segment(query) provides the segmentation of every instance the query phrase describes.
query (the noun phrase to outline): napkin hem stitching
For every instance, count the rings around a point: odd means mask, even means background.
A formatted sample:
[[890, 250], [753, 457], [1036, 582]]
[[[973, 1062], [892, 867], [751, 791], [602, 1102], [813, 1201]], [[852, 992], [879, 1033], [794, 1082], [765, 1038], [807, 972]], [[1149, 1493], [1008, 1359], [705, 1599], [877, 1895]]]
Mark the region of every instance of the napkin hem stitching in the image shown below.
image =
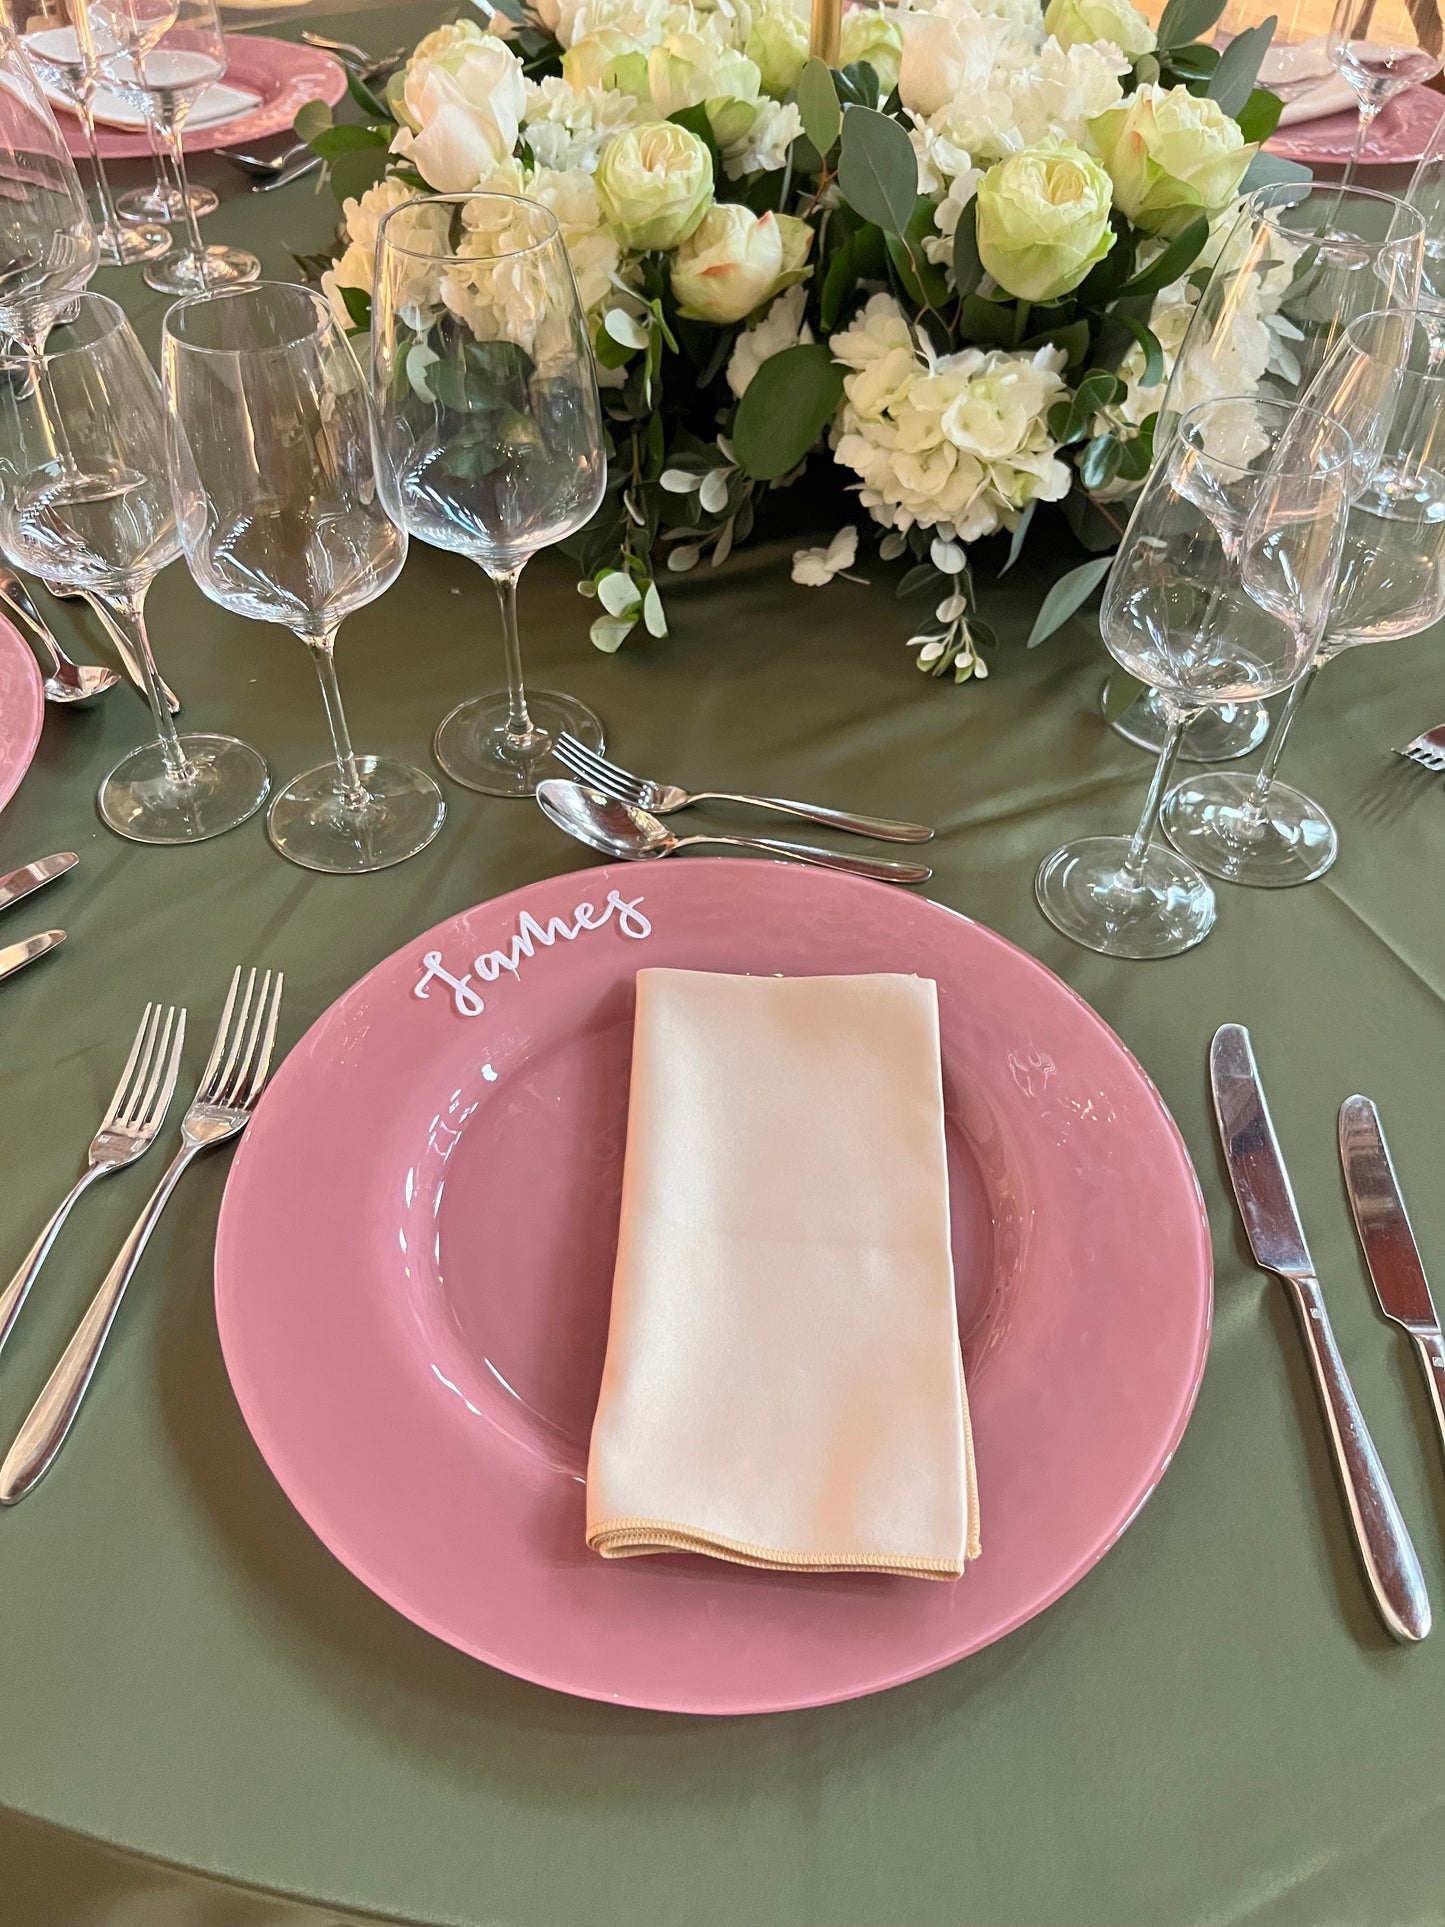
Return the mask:
[[585, 1543], [604, 1557], [619, 1557], [649, 1551], [695, 1551], [780, 1570], [878, 1570], [941, 1578], [961, 1577], [967, 1559], [950, 1560], [919, 1555], [879, 1553], [811, 1553], [791, 1552], [692, 1528], [673, 1522], [640, 1517], [605, 1521], [588, 1529]]

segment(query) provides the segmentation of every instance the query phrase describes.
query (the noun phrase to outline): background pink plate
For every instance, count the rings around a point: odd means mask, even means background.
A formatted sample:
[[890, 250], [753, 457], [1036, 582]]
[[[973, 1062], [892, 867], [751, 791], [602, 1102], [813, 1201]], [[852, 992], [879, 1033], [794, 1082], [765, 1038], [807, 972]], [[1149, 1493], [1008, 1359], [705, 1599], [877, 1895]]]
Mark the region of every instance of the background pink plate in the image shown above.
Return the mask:
[[[593, 869], [528, 886], [439, 925], [375, 968], [315, 1023], [276, 1074], [231, 1169], [218, 1233], [215, 1299], [224, 1358], [246, 1422], [278, 1480], [318, 1536], [370, 1588], [437, 1636], [509, 1672], [580, 1695], [646, 1707], [722, 1714], [774, 1710], [853, 1697], [927, 1673], [999, 1638], [1060, 1596], [1114, 1543], [1154, 1487], [1181, 1437], [1203, 1368], [1211, 1314], [1211, 1254], [1200, 1190], [1182, 1140], [1145, 1074], [1103, 1022], [1048, 970], [986, 929], [898, 889], [782, 864], [714, 859]], [[586, 1447], [603, 1363], [627, 1104], [635, 971], [654, 964], [753, 973], [920, 972], [939, 983], [960, 1317], [979, 1465], [984, 1555], [959, 1583], [760, 1572], [692, 1556], [604, 1562], [583, 1545]]]
[[41, 733], [44, 709], [43, 679], [32, 651], [12, 624], [0, 617], [0, 810], [11, 800], [30, 764]]
[[[1410, 164], [1420, 159], [1445, 108], [1445, 95], [1421, 85], [1407, 90], [1387, 105], [1377, 117], [1360, 165]], [[1274, 134], [1265, 145], [1270, 153], [1305, 164], [1344, 164], [1348, 159], [1358, 128], [1358, 116], [1351, 111], [1293, 125]]]
[[[237, 118], [187, 130], [182, 144], [189, 153], [249, 143], [290, 129], [301, 106], [316, 98], [334, 106], [346, 92], [346, 74], [340, 63], [324, 51], [288, 41], [246, 34], [231, 34], [226, 38], [231, 60], [225, 81], [260, 95], [261, 106]], [[151, 151], [147, 134], [102, 126], [97, 128], [99, 149], [105, 160], [147, 158]], [[61, 110], [56, 113], [72, 155], [85, 155], [84, 137], [74, 116]]]

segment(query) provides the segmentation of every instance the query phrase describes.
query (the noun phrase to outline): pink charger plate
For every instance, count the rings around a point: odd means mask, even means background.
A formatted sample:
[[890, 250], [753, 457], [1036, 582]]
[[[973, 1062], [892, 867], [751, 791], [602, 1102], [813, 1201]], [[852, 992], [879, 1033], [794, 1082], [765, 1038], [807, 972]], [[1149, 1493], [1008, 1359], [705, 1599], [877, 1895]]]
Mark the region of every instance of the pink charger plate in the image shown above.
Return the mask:
[[[224, 1359], [245, 1420], [276, 1477], [315, 1533], [366, 1585], [431, 1633], [506, 1671], [576, 1695], [671, 1711], [736, 1715], [824, 1703], [872, 1692], [935, 1670], [1003, 1636], [1059, 1597], [1117, 1540], [1155, 1486], [1182, 1436], [1204, 1365], [1211, 1315], [1212, 1260], [1202, 1197], [1184, 1143], [1147, 1075], [1100, 1018], [1044, 967], [982, 926], [895, 888], [779, 863], [713, 859], [591, 869], [531, 885], [439, 924], [377, 966], [321, 1016], [281, 1066], [234, 1158], [217, 1235], [215, 1300]], [[984, 1554], [960, 1582], [768, 1573], [686, 1555], [605, 1562], [584, 1547], [584, 1465], [605, 1347], [627, 1108], [635, 971], [653, 965], [750, 973], [918, 972], [939, 984], [960, 1323], [977, 1449]]]
[[40, 737], [44, 712], [43, 680], [32, 651], [12, 624], [0, 617], [0, 810], [10, 801], [28, 769]]
[[[335, 105], [347, 91], [346, 71], [331, 55], [303, 44], [268, 37], [238, 34], [228, 36], [229, 64], [225, 83], [257, 93], [262, 103], [254, 111], [231, 119], [185, 130], [183, 144], [188, 153], [250, 143], [289, 130], [300, 108], [313, 99]], [[152, 152], [147, 134], [99, 125], [97, 129], [99, 150], [105, 160], [147, 158]], [[71, 154], [82, 158], [87, 151], [80, 127], [73, 114], [56, 112]]]
[[[1360, 165], [1412, 165], [1422, 157], [1445, 107], [1445, 96], [1425, 86], [1415, 86], [1401, 93], [1382, 110], [1374, 123]], [[1344, 165], [1348, 160], [1358, 128], [1358, 115], [1348, 111], [1281, 129], [1266, 144], [1269, 153], [1307, 165]]]

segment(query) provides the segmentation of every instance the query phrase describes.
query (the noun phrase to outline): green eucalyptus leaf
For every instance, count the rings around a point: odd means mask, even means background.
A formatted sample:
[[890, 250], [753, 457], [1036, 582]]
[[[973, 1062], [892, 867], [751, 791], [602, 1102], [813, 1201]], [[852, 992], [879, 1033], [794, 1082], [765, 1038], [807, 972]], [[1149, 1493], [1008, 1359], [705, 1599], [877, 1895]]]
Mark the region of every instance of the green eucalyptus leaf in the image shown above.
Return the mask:
[[1273, 37], [1277, 21], [1276, 16], [1272, 15], [1260, 23], [1236, 33], [1225, 49], [1209, 80], [1206, 92], [1226, 114], [1236, 118], [1245, 106], [1254, 90], [1261, 63]]
[[1137, 320], [1125, 312], [1116, 312], [1115, 319], [1130, 332], [1145, 354], [1145, 366], [1139, 381], [1140, 387], [1154, 387], [1164, 380], [1165, 368], [1163, 350], [1158, 338], [1147, 324]]
[[1118, 474], [1122, 458], [1122, 447], [1118, 436], [1111, 431], [1093, 438], [1085, 448], [1080, 464], [1080, 475], [1085, 487], [1092, 491], [1101, 490], [1109, 485]]
[[1245, 141], [1251, 143], [1262, 143], [1276, 131], [1285, 103], [1267, 88], [1256, 86], [1236, 117]]
[[904, 599], [931, 585], [938, 585], [943, 579], [931, 562], [916, 564], [906, 572], [897, 585], [895, 592], [897, 599]]
[[1160, 50], [1172, 50], [1203, 39], [1215, 25], [1224, 11], [1225, 0], [1168, 0], [1157, 24], [1156, 39]]
[[928, 308], [940, 312], [950, 301], [948, 285], [941, 268], [929, 260], [924, 250], [924, 238], [937, 233], [934, 223], [934, 203], [920, 194], [903, 236], [887, 234], [884, 238], [889, 256], [915, 308]]
[[373, 147], [346, 152], [331, 162], [328, 171], [328, 180], [332, 192], [339, 203], [351, 198], [359, 198], [386, 173], [389, 156], [386, 150]]
[[842, 126], [843, 113], [829, 68], [823, 60], [815, 55], [807, 60], [799, 76], [796, 87], [796, 101], [807, 137], [819, 156], [826, 156], [838, 140]]
[[1156, 293], [1180, 278], [1194, 263], [1207, 242], [1209, 234], [1209, 221], [1207, 216], [1200, 214], [1166, 248], [1159, 257], [1116, 291], [1119, 298]]
[[773, 480], [789, 472], [803, 459], [831, 420], [842, 394], [844, 372], [823, 342], [789, 347], [763, 362], [737, 406], [731, 436], [733, 451], [743, 472], [757, 480]]
[[332, 108], [322, 100], [312, 100], [305, 103], [298, 111], [293, 124], [294, 131], [298, 139], [311, 145], [315, 136], [333, 126]]
[[357, 123], [332, 124], [317, 131], [309, 141], [313, 151], [329, 162], [348, 152], [363, 150], [374, 150], [386, 153], [391, 135]]
[[1221, 50], [1208, 43], [1197, 43], [1172, 49], [1167, 56], [1171, 79], [1182, 81], [1208, 78], [1220, 64]]
[[1307, 166], [1261, 150], [1255, 155], [1244, 177], [1239, 192], [1243, 195], [1252, 193], [1261, 187], [1283, 182], [1306, 184], [1313, 179], [1312, 170]]
[[1104, 579], [1112, 565], [1113, 556], [1100, 556], [1076, 567], [1055, 582], [1045, 597], [1029, 635], [1026, 647], [1033, 648], [1057, 631], [1083, 604]]
[[903, 234], [913, 213], [918, 195], [917, 159], [907, 133], [899, 122], [870, 108], [855, 105], [844, 113], [838, 174], [840, 190], [854, 211], [887, 233]]
[[1038, 504], [1036, 499], [1027, 504], [1013, 533], [1006, 561], [1000, 571], [1000, 575], [1008, 572], [1015, 564], [1019, 558]]
[[823, 278], [819, 300], [820, 323], [825, 333], [832, 334], [841, 319], [844, 306], [857, 284], [858, 272], [855, 262], [855, 241], [850, 239], [837, 249], [830, 260]]
[[977, 199], [973, 196], [960, 211], [954, 235], [952, 260], [953, 274], [958, 296], [962, 299], [974, 293], [983, 277], [984, 271], [977, 244]]
[[960, 339], [967, 341], [980, 341], [992, 345], [1008, 347], [1013, 345], [1013, 325], [1014, 307], [987, 300], [975, 293], [966, 297], [960, 305], [958, 332]]
[[356, 73], [348, 72], [347, 85], [349, 96], [369, 119], [385, 121], [394, 119], [388, 106]]

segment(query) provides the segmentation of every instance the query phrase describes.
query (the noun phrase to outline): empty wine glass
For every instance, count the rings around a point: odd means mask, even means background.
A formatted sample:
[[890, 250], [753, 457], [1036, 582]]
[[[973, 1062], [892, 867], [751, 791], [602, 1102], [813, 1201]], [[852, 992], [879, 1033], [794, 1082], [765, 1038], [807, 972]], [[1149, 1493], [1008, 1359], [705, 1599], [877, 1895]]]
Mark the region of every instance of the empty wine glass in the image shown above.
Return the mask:
[[467, 787], [506, 797], [533, 794], [555, 737], [565, 729], [593, 748], [602, 747], [602, 727], [592, 712], [574, 697], [523, 688], [516, 616], [516, 583], [529, 557], [581, 528], [597, 510], [605, 487], [605, 458], [592, 352], [565, 248], [551, 212], [510, 194], [448, 194], [403, 205], [385, 216], [378, 231], [372, 321], [373, 386], [378, 408], [378, 477], [392, 515], [422, 541], [472, 557], [494, 582], [500, 600], [507, 689], [462, 703], [441, 722], [433, 749], [442, 770]]
[[39, 357], [52, 324], [85, 288], [99, 262], [98, 242], [74, 164], [42, 90], [15, 36], [0, 32], [0, 178], [0, 335], [11, 337], [29, 357]]
[[158, 739], [130, 752], [102, 782], [97, 801], [105, 823], [134, 841], [171, 844], [201, 841], [236, 826], [258, 809], [270, 785], [265, 763], [252, 749], [228, 736], [176, 732], [160, 688], [144, 621], [144, 603], [152, 578], [181, 551], [166, 478], [164, 408], [159, 382], [119, 306], [103, 296], [83, 294], [72, 317], [54, 327], [42, 354], [29, 361], [12, 360], [0, 370], [0, 546], [17, 564], [64, 591], [94, 594], [126, 629], [143, 670]]
[[99, 74], [92, 50], [77, 29], [75, 15], [81, 0], [5, 0], [3, 17], [17, 36], [39, 80], [50, 92], [64, 100], [79, 124], [94, 175], [101, 216], [97, 234], [103, 261], [119, 266], [156, 258], [168, 252], [172, 240], [166, 227], [123, 221], [119, 216], [98, 142], [93, 109]]
[[1292, 690], [1274, 730], [1268, 754], [1257, 774], [1212, 773], [1182, 782], [1166, 801], [1162, 823], [1172, 843], [1203, 869], [1232, 882], [1274, 889], [1311, 881], [1329, 869], [1338, 854], [1338, 836], [1326, 810], [1304, 793], [1276, 779], [1291, 727], [1320, 667], [1345, 649], [1419, 633], [1445, 616], [1445, 315], [1433, 309], [1368, 315], [1353, 322], [1309, 391], [1309, 403], [1344, 426], [1355, 443], [1355, 488], [1349, 511], [1339, 578], [1316, 660]]
[[1441, 114], [1432, 131], [1405, 195], [1407, 202], [1421, 217], [1425, 228], [1420, 300], [1445, 305], [1445, 114]]
[[1392, 99], [1410, 87], [1426, 83], [1441, 71], [1445, 40], [1438, 0], [1336, 0], [1327, 40], [1329, 59], [1354, 91], [1359, 102], [1358, 128], [1342, 179], [1348, 184], [1367, 147], [1370, 131], [1379, 112]]
[[294, 779], [277, 793], [268, 812], [267, 831], [280, 852], [303, 867], [335, 873], [367, 873], [401, 861], [428, 845], [442, 824], [445, 806], [437, 784], [422, 771], [390, 757], [354, 754], [337, 683], [332, 649], [344, 617], [378, 597], [395, 579], [406, 557], [407, 537], [388, 517], [375, 487], [371, 436], [372, 409], [365, 379], [325, 300], [310, 289], [285, 283], [261, 282], [245, 288], [190, 298], [171, 307], [163, 328], [163, 381], [167, 400], [171, 489], [186, 557], [195, 579], [210, 599], [246, 617], [283, 624], [307, 644], [315, 661], [332, 736], [333, 760]]
[[[1352, 451], [1344, 429], [1309, 410], [1258, 410], [1251, 397], [1206, 403], [1186, 415], [1140, 495], [1106, 585], [1099, 623], [1107, 648], [1124, 669], [1157, 689], [1169, 716], [1169, 733], [1134, 837], [1091, 837], [1065, 845], [1046, 858], [1036, 877], [1036, 896], [1047, 918], [1073, 940], [1109, 955], [1139, 959], [1173, 956], [1202, 940], [1215, 921], [1214, 895], [1198, 868], [1153, 837], [1160, 805], [1188, 718], [1203, 706], [1269, 695], [1290, 685], [1306, 668], [1316, 647], [1338, 565]], [[1243, 525], [1224, 540], [1217, 520], [1219, 486], [1232, 449], [1240, 472], [1227, 486], [1231, 496], [1251, 499]]]
[[144, 268], [146, 284], [162, 292], [181, 295], [253, 281], [261, 272], [258, 258], [247, 251], [203, 242], [190, 192], [183, 144], [184, 126], [197, 98], [228, 71], [229, 55], [216, 0], [78, 0], [100, 69], [105, 81], [141, 113], [162, 138], [182, 199], [181, 211], [187, 234], [185, 246]]
[[189, 181], [184, 195], [172, 178], [166, 156], [165, 143], [153, 124], [147, 121], [146, 132], [154, 170], [154, 179], [148, 187], [129, 190], [118, 197], [116, 205], [120, 214], [127, 220], [179, 222], [186, 218], [187, 208], [200, 219], [215, 211], [219, 204], [218, 195], [209, 188]]

